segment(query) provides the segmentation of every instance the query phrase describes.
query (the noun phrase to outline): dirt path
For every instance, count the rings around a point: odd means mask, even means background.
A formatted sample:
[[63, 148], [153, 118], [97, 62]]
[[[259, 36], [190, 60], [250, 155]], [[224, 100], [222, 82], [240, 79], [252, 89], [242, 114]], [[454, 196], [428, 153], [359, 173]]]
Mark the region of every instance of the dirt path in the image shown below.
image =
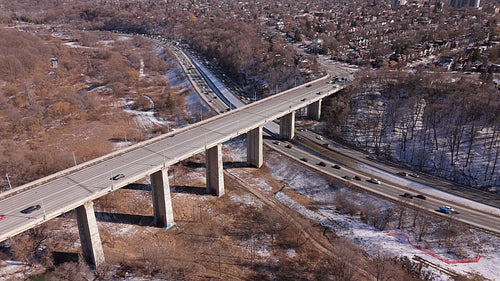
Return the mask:
[[[298, 213], [285, 206], [273, 197], [265, 196], [266, 193], [247, 184], [241, 179], [227, 170], [223, 170], [225, 175], [238, 183], [238, 185], [234, 185], [235, 188], [240, 189], [244, 188], [258, 198], [265, 204], [285, 218], [295, 226], [306, 239], [309, 242], [317, 249], [323, 253], [331, 257], [338, 257], [333, 246], [329, 242], [326, 237], [321, 236], [320, 232], [321, 232], [320, 226], [313, 222], [298, 215]], [[365, 280], [376, 280], [368, 272], [360, 268], [357, 271], [367, 279]], [[310, 202], [305, 202], [304, 206], [308, 206]], [[316, 228], [318, 231], [313, 232]]]

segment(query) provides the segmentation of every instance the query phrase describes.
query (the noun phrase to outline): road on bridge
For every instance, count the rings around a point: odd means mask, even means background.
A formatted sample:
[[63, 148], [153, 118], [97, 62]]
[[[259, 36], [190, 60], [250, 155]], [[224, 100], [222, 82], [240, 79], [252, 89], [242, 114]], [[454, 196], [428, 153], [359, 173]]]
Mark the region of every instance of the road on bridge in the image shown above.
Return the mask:
[[[77, 169], [73, 168], [43, 179], [44, 183], [34, 186], [30, 184], [16, 189], [14, 193], [0, 194], [0, 213], [6, 216], [0, 223], [0, 241], [22, 232], [34, 226], [71, 210], [87, 202], [100, 197], [116, 189], [138, 180], [159, 170], [164, 166], [169, 166], [216, 145], [222, 143], [257, 127], [265, 124], [338, 91], [339, 87], [327, 83], [328, 76], [308, 84], [270, 97], [249, 105], [203, 121], [169, 134], [163, 135], [148, 141], [138, 144], [104, 157], [98, 161], [93, 161], [79, 165]], [[19, 212], [32, 205], [40, 205], [41, 208], [28, 214]], [[112, 180], [113, 176], [123, 174], [123, 178]]]

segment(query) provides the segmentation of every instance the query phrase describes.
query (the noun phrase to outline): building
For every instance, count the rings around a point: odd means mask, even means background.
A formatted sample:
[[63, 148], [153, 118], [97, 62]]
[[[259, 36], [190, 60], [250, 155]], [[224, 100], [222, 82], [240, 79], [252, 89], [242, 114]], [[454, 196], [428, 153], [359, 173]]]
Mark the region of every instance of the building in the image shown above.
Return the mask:
[[451, 6], [456, 7], [454, 8], [471, 7], [478, 8], [480, 3], [480, 0], [448, 0], [448, 5]]
[[407, 1], [405, 0], [392, 0], [392, 7], [395, 7], [401, 5], [405, 5]]

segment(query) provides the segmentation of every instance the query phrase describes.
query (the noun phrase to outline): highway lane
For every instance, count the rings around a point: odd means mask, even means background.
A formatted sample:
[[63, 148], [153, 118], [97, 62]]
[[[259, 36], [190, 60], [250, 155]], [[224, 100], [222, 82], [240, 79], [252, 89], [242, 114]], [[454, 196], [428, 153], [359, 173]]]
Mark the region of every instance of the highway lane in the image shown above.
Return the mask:
[[214, 91], [208, 84], [196, 66], [196, 62], [192, 61], [190, 57], [186, 53], [176, 46], [170, 44], [166, 44], [174, 53], [181, 67], [188, 79], [191, 83], [198, 95], [205, 103], [217, 113], [221, 113], [226, 112], [230, 108]]
[[[491, 218], [483, 212], [479, 212], [468, 206], [461, 206], [444, 198], [430, 196], [424, 192], [428, 199], [424, 201], [419, 199], [410, 200], [401, 196], [403, 194], [410, 191], [407, 186], [401, 186], [394, 182], [389, 185], [387, 180], [383, 179], [381, 185], [374, 186], [370, 183], [353, 181], [344, 181], [346, 185], [350, 186], [354, 185], [359, 188], [366, 189], [377, 194], [382, 197], [398, 201], [404, 200], [405, 204], [415, 204], [423, 209], [434, 213], [442, 206], [446, 204], [450, 204], [456, 208], [464, 210], [461, 214], [454, 214], [453, 217], [463, 222], [498, 233], [500, 232], [498, 217]], [[301, 163], [319, 171], [325, 172], [325, 169], [330, 169], [333, 174], [340, 173], [338, 178], [342, 180], [340, 174], [352, 176], [361, 174], [364, 179], [371, 174], [361, 170], [364, 164], [357, 162], [361, 159], [366, 161], [365, 154], [345, 148], [340, 156], [330, 160], [341, 165], [353, 167], [353, 170], [343, 168], [341, 172], [329, 166], [323, 167], [306, 162]], [[326, 162], [323, 158], [314, 157], [302, 150], [298, 149], [282, 149], [280, 146], [272, 145], [268, 139], [265, 143], [274, 149], [288, 155], [299, 162], [301, 158], [313, 159], [317, 165], [320, 161]], [[296, 133], [322, 145], [329, 144], [330, 147], [335, 144], [326, 139], [317, 140], [318, 135], [312, 132], [306, 131], [300, 131]], [[327, 62], [331, 76], [335, 74], [341, 77], [347, 75], [347, 71], [344, 73], [338, 71], [338, 64]], [[390, 171], [394, 173], [401, 171], [400, 167]], [[381, 169], [387, 169], [387, 166], [382, 165]], [[449, 216], [438, 212], [438, 215]], [[381, 174], [376, 172], [372, 172], [372, 174]], [[380, 167], [380, 162], [375, 164]], [[338, 144], [334, 147], [338, 150]], [[412, 190], [413, 195], [417, 194]], [[352, 158], [355, 154], [357, 157]], [[350, 71], [357, 71], [355, 69]], [[269, 123], [266, 128], [270, 125]], [[394, 178], [395, 176], [389, 177]]]
[[[0, 221], [0, 241], [30, 228], [44, 221], [55, 217], [116, 189], [138, 180], [162, 168], [176, 163], [193, 155], [203, 152], [208, 148], [237, 136], [318, 100], [338, 90], [338, 88], [326, 83], [327, 77], [314, 82], [308, 87], [304, 86], [269, 97], [242, 108], [234, 110], [179, 130], [162, 136], [154, 142], [146, 141], [142, 147], [134, 147], [125, 149], [122, 153], [91, 165], [82, 164], [82, 169], [76, 171], [10, 196], [0, 195], [0, 214], [5, 214], [6, 218]], [[23, 208], [38, 204], [43, 207], [28, 215], [19, 213]], [[126, 177], [115, 181], [109, 178], [120, 173]]]
[[[397, 176], [397, 173], [402, 172], [413, 173], [415, 172], [400, 167], [392, 163], [386, 163], [382, 160], [375, 158], [372, 160], [368, 159], [366, 154], [341, 145], [333, 141], [326, 139], [319, 141], [315, 138], [319, 135], [311, 131], [304, 132], [298, 132], [298, 135], [305, 139], [321, 144], [324, 148], [323, 144], [328, 144], [327, 150], [338, 153], [336, 157], [341, 157], [343, 161], [354, 167], [355, 166], [359, 169], [366, 169], [366, 165], [372, 166], [374, 171], [377, 169], [392, 173], [389, 178], [398, 178], [400, 182], [406, 182], [405, 186], [410, 190], [427, 190], [430, 188], [443, 191], [447, 193], [479, 202], [486, 205], [484, 209], [492, 209], [493, 207], [497, 209], [494, 213], [499, 214], [498, 208], [500, 207], [500, 195], [480, 191], [475, 189], [464, 187], [449, 181], [424, 174], [420, 174], [418, 178]], [[452, 197], [445, 194], [442, 199], [446, 201], [446, 197]]]
[[[380, 184], [374, 184], [366, 181], [371, 177], [354, 168], [346, 166], [343, 161], [329, 160], [322, 156], [315, 155], [297, 146], [292, 144], [290, 149], [286, 147], [289, 143], [280, 141], [278, 146], [276, 140], [266, 139], [265, 144], [277, 151], [281, 154], [296, 160], [305, 166], [321, 172], [334, 178], [339, 182], [348, 187], [353, 187], [373, 193], [383, 198], [388, 198], [398, 202], [402, 202], [410, 207], [420, 208], [445, 219], [450, 217], [467, 224], [499, 234], [500, 232], [500, 217], [487, 215], [482, 212], [463, 206], [452, 205], [457, 213], [449, 215], [438, 212], [439, 208], [448, 203], [441, 198], [431, 196], [426, 194], [427, 200], [415, 198], [411, 199], [403, 197], [403, 194], [408, 192], [414, 195], [421, 194], [416, 192], [412, 192], [394, 182], [382, 180]], [[361, 182], [354, 179], [355, 175], [362, 177]], [[333, 167], [336, 163], [342, 168], [338, 169]], [[326, 163], [326, 166], [319, 166], [320, 162]], [[352, 179], [347, 180], [342, 177], [348, 176]], [[307, 162], [302, 160], [303, 158], [307, 158]]]

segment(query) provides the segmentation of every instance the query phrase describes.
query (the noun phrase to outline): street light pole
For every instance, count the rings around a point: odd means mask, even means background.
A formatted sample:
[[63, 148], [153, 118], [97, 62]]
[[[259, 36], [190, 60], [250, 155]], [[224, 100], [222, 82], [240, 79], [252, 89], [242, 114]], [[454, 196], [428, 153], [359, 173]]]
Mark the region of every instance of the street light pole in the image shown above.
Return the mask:
[[44, 200], [40, 199], [43, 212], [43, 217], [44, 221], [46, 218], [46, 214], [44, 206], [43, 201]]
[[12, 190], [12, 188], [11, 183], [9, 178], [9, 174], [7, 173], [6, 175], [10, 190]]

